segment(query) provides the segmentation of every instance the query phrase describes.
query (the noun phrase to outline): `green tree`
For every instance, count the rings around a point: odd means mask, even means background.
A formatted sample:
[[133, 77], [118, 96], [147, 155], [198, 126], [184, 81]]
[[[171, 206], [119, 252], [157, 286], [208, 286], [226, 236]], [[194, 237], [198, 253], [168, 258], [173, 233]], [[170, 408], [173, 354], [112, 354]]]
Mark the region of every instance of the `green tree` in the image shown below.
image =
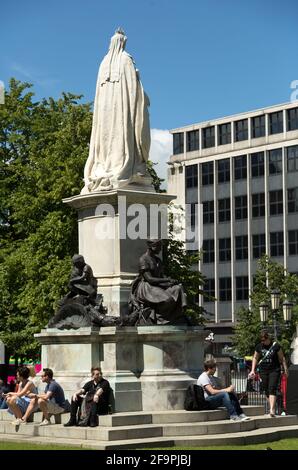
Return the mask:
[[78, 193], [83, 185], [82, 177], [84, 164], [87, 158], [92, 118], [90, 104], [80, 104], [81, 97], [63, 93], [59, 100], [50, 99], [34, 103], [30, 85], [11, 79], [10, 88], [5, 96], [5, 105], [0, 106], [0, 296], [0, 337], [12, 354], [31, 357], [39, 352], [39, 346], [32, 335], [46, 325], [55, 308], [55, 303], [65, 292], [71, 264], [71, 257], [77, 250], [77, 214], [62, 202], [62, 199]]
[[[237, 314], [237, 324], [235, 328], [235, 335], [233, 339], [234, 347], [240, 356], [250, 355], [253, 354], [255, 345], [258, 341], [260, 332], [262, 328], [262, 324], [260, 321], [259, 307], [262, 301], [270, 305], [270, 294], [272, 290], [277, 289], [281, 292], [281, 305], [277, 315], [277, 321], [283, 323], [282, 303], [285, 299], [296, 302], [298, 291], [298, 276], [284, 271], [283, 265], [271, 260], [268, 256], [264, 255], [258, 262], [258, 269], [255, 276], [254, 288], [251, 294], [251, 308], [241, 308]], [[278, 339], [285, 353], [289, 355], [291, 341], [296, 328], [296, 324], [298, 319], [298, 312], [296, 307], [294, 308], [290, 326], [288, 330], [283, 329], [280, 334]], [[272, 330], [272, 316], [269, 315], [268, 326], [269, 330]]]
[[156, 192], [165, 192], [165, 190], [163, 190], [162, 191], [161, 186], [164, 181], [164, 179], [160, 178], [157, 173], [155, 169], [155, 165], [156, 167], [157, 163], [155, 163], [150, 160], [148, 160], [147, 163], [147, 170], [152, 179], [152, 183], [154, 188]]

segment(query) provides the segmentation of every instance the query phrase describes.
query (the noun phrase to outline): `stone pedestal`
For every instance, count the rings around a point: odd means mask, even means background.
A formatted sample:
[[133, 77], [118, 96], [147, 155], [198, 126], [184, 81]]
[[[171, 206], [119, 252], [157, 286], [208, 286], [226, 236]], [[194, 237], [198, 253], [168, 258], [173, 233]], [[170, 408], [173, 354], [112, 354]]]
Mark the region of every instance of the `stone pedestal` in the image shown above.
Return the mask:
[[231, 375], [230, 366], [232, 361], [229, 357], [223, 356], [217, 357], [216, 355], [215, 359], [217, 367], [216, 374], [216, 375], [221, 381], [223, 387], [227, 387], [231, 385]]
[[115, 402], [115, 411], [145, 411], [183, 409], [186, 387], [195, 380], [202, 371], [204, 358], [203, 341], [206, 332], [201, 327], [167, 326], [137, 327], [106, 327], [99, 330], [92, 328], [82, 328], [78, 330], [64, 331], [53, 329], [42, 330], [39, 334], [35, 335], [42, 345], [42, 366], [53, 369], [55, 378], [63, 387], [68, 398], [89, 379], [91, 367], [101, 365], [104, 377], [108, 379], [114, 392]]
[[138, 259], [146, 250], [145, 239], [150, 238], [165, 238], [167, 234], [167, 208], [169, 203], [175, 196], [164, 194], [156, 193], [151, 190], [118, 189], [75, 196], [62, 201], [78, 211], [79, 253], [83, 255], [87, 264], [91, 266], [95, 276], [98, 280], [98, 289], [104, 296], [104, 304], [108, 309], [108, 314], [117, 316], [125, 311], [131, 283], [138, 271]]

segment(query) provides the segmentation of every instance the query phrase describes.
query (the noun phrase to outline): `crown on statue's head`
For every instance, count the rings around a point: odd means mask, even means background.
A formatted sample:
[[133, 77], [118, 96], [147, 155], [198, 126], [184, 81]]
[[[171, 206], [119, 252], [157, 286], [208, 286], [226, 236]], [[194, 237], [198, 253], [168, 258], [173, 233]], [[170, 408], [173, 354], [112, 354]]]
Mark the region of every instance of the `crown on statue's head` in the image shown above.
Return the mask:
[[115, 30], [115, 34], [120, 34], [124, 36], [125, 36], [125, 33], [122, 28], [118, 27], [116, 31]]

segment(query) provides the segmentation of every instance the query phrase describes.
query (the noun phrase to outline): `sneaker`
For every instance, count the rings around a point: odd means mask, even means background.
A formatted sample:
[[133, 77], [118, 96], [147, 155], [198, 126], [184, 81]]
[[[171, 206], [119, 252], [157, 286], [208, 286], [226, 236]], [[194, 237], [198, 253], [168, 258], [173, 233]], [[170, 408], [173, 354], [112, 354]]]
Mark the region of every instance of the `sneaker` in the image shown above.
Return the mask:
[[239, 415], [239, 417], [241, 420], [242, 421], [246, 421], [250, 420], [250, 417], [247, 416], [243, 413]]
[[51, 423], [48, 419], [44, 419], [39, 425], [40, 426], [46, 426], [51, 424]]
[[22, 420], [23, 419], [19, 418], [15, 420], [10, 424], [12, 424], [16, 426], [20, 426], [18, 425], [22, 424]]
[[230, 418], [231, 421], [238, 422], [236, 421], [241, 421], [241, 418], [237, 415], [231, 415]]

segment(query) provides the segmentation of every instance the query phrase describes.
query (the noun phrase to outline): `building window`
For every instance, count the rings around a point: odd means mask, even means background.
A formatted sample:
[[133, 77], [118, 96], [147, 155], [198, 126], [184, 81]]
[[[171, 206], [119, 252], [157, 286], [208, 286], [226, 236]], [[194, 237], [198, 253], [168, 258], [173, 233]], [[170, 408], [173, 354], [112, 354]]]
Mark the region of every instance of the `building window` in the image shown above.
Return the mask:
[[291, 172], [298, 171], [298, 145], [293, 146], [287, 147], [287, 168], [288, 172]]
[[231, 123], [225, 123], [227, 124], [222, 124], [218, 126], [218, 145], [223, 145], [232, 143], [231, 142]]
[[222, 159], [224, 160], [220, 160], [217, 162], [218, 178], [218, 183], [230, 182], [230, 160], [228, 159]]
[[289, 255], [297, 255], [298, 253], [298, 230], [291, 230], [288, 232], [289, 240]]
[[273, 191], [270, 191], [269, 194], [270, 211], [270, 215], [275, 215], [282, 214], [283, 212], [283, 191], [281, 190], [277, 190]]
[[[204, 288], [204, 292], [207, 296], [215, 298], [215, 280], [213, 279], [205, 279]], [[212, 299], [204, 297], [204, 303], [207, 302], [214, 302], [214, 299]]]
[[252, 217], [261, 217], [265, 216], [265, 193], [255, 193], [257, 194], [252, 194]]
[[253, 258], [257, 258], [258, 259], [262, 257], [266, 252], [266, 245], [265, 238], [265, 234], [256, 234], [258, 235], [253, 235]]
[[243, 196], [239, 196], [235, 197], [235, 219], [247, 219], [247, 196], [245, 195], [241, 195]]
[[236, 236], [235, 239], [235, 244], [236, 260], [241, 260], [248, 259], [248, 236], [246, 235], [242, 235], [244, 236]]
[[214, 261], [214, 239], [208, 239], [203, 241], [203, 262], [206, 263], [213, 263]]
[[262, 116], [257, 116], [252, 118], [252, 137], [255, 138], [261, 137], [265, 136], [265, 115], [260, 115]]
[[282, 173], [282, 149], [280, 148], [278, 149], [270, 150], [269, 153], [269, 174], [277, 174]]
[[231, 260], [231, 239], [229, 238], [223, 238], [219, 239], [219, 261], [222, 262], [226, 262]]
[[247, 300], [248, 298], [249, 291], [248, 286], [248, 276], [238, 276], [240, 277], [236, 277], [236, 300]]
[[192, 151], [199, 150], [199, 135], [200, 131], [198, 130], [193, 130], [195, 131], [191, 131], [187, 132], [187, 151]]
[[209, 185], [213, 184], [214, 180], [214, 174], [213, 169], [214, 167], [213, 162], [207, 162], [202, 164], [201, 163], [202, 177], [202, 185]]
[[279, 256], [283, 256], [284, 252], [283, 232], [271, 232], [270, 235], [270, 248], [271, 256], [274, 257]]
[[231, 278], [229, 277], [219, 278], [219, 297], [220, 301], [231, 301]]
[[290, 131], [298, 129], [298, 108], [287, 109], [287, 131]]
[[186, 187], [189, 188], [194, 188], [198, 187], [198, 166], [196, 165], [189, 165], [191, 166], [186, 166], [185, 174], [186, 182]]
[[272, 134], [282, 133], [283, 131], [283, 111], [278, 111], [280, 112], [277, 112], [269, 114], [269, 133]]
[[203, 133], [203, 149], [213, 147], [215, 146], [215, 127], [213, 126], [211, 127], [204, 128], [202, 129]]
[[241, 156], [236, 157], [233, 159], [234, 163], [234, 175], [235, 179], [246, 179], [247, 175], [247, 159], [246, 155]]
[[292, 189], [288, 189], [288, 211], [289, 213], [298, 212], [298, 188], [290, 188]]
[[203, 223], [206, 224], [210, 223], [214, 223], [214, 202], [213, 200], [211, 201], [207, 201], [203, 202]]
[[196, 202], [190, 204], [190, 217], [191, 229], [195, 229], [193, 228], [196, 227], [196, 221], [197, 211], [198, 203]]
[[218, 218], [219, 222], [223, 222], [230, 221], [230, 198], [226, 198], [222, 199], [219, 199], [218, 202]]
[[244, 120], [235, 121], [234, 125], [235, 127], [235, 140], [236, 142], [246, 140], [248, 139], [248, 119], [244, 119]]
[[173, 153], [174, 155], [179, 154], [184, 152], [184, 133], [175, 133], [177, 134], [173, 134]]
[[259, 177], [264, 175], [264, 152], [259, 152], [251, 154], [251, 171], [252, 177]]

